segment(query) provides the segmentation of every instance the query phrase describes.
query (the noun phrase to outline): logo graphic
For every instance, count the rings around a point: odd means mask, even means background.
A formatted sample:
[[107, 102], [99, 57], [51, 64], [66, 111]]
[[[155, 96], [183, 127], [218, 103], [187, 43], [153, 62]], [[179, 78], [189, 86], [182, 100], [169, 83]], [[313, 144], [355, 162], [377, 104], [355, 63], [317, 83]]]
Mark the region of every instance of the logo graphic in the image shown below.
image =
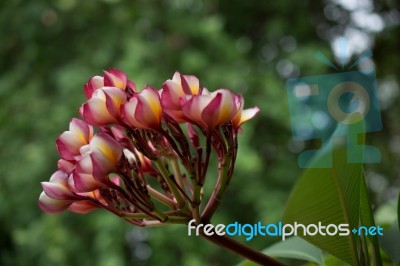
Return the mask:
[[[373, 68], [367, 71], [347, 71], [330, 74], [297, 78], [287, 80], [286, 87], [288, 97], [293, 139], [299, 141], [319, 139], [321, 143], [321, 149], [307, 150], [299, 154], [298, 162], [300, 168], [307, 168], [310, 161], [318, 151], [324, 148], [330, 149], [330, 156], [332, 156], [332, 138], [342, 136], [347, 137], [347, 163], [380, 163], [380, 152], [376, 147], [358, 144], [358, 135], [362, 133], [380, 131], [382, 126], [377, 90], [376, 74]], [[367, 51], [352, 65], [347, 69], [351, 69], [372, 56], [371, 52]], [[316, 58], [338, 70], [340, 69], [319, 52]], [[328, 159], [313, 167], [328, 168], [332, 167], [332, 157]], [[342, 71], [344, 68], [344, 60], [342, 60]], [[365, 126], [360, 126], [362, 122]]]
[[288, 237], [301, 235], [306, 236], [347, 236], [351, 234], [362, 236], [377, 235], [383, 235], [383, 228], [379, 226], [368, 226], [370, 227], [362, 226], [356, 227], [350, 230], [350, 225], [345, 223], [343, 224], [324, 224], [320, 221], [314, 224], [304, 224], [295, 222], [292, 224], [285, 224], [281, 221], [274, 223], [263, 224], [263, 223], [259, 221], [253, 224], [245, 223], [247, 224], [242, 224], [236, 221], [236, 222], [225, 225], [226, 224], [219, 224], [215, 225], [211, 224], [196, 224], [196, 222], [193, 218], [188, 224], [188, 236], [192, 236], [192, 233], [197, 236], [204, 234], [208, 236], [217, 235], [221, 236], [225, 235], [234, 236], [245, 236], [247, 241], [251, 240], [256, 236], [281, 237], [282, 241], [285, 241]]

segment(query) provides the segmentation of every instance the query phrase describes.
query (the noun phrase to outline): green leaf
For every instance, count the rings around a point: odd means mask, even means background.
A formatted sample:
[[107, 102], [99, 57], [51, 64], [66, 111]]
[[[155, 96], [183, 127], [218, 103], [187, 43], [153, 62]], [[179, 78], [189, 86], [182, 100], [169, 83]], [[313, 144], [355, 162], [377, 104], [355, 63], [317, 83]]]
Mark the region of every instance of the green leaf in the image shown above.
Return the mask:
[[[320, 221], [322, 225], [336, 224], [349, 224], [349, 231], [363, 223], [367, 226], [374, 224], [363, 172], [363, 163], [349, 163], [349, 161], [356, 162], [361, 162], [364, 157], [364, 135], [357, 139], [357, 132], [365, 132], [364, 123], [360, 123], [347, 127], [339, 126], [336, 131], [348, 137], [347, 142], [339, 142], [332, 138], [319, 153], [297, 182], [289, 198], [284, 214], [283, 221], [287, 223], [318, 224]], [[361, 249], [366, 246], [366, 240], [351, 233], [347, 236], [323, 236], [318, 234], [314, 236], [303, 236], [302, 232], [298, 235], [322, 249], [352, 265], [359, 265], [368, 261], [368, 249]], [[372, 257], [377, 265], [381, 264], [376, 237], [371, 236], [368, 241], [372, 241], [375, 256]], [[323, 164], [332, 160], [332, 168], [318, 168]]]
[[279, 242], [269, 247], [262, 252], [272, 257], [291, 258], [296, 259], [303, 260], [316, 263], [319, 265], [324, 265], [324, 258], [321, 250], [303, 239], [299, 237], [291, 237], [284, 241]]
[[399, 231], [400, 229], [400, 194], [399, 192], [398, 207], [397, 205], [398, 211], [397, 210], [398, 213], [397, 218], [398, 216], [398, 221]]
[[398, 228], [397, 223], [393, 223], [391, 227], [384, 230], [384, 234], [381, 236], [379, 236], [379, 242], [381, 245], [383, 251], [385, 251], [392, 261], [393, 265], [399, 265], [400, 259], [400, 254], [399, 250], [400, 244], [400, 232]]
[[[262, 252], [272, 257], [289, 258], [302, 260], [315, 263], [319, 265], [324, 265], [324, 258], [321, 250], [318, 248], [299, 237], [292, 237], [284, 241], [279, 242], [269, 247]], [[257, 265], [249, 261], [245, 261], [238, 265], [242, 266], [246, 266]]]

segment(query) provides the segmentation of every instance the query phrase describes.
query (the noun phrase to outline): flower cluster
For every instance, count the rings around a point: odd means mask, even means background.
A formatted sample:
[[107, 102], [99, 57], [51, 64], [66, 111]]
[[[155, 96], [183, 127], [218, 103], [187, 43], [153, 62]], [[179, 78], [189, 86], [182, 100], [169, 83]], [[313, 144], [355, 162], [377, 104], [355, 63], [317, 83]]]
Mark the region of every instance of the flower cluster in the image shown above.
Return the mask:
[[[122, 70], [110, 69], [101, 76], [93, 76], [83, 88], [87, 101], [78, 109], [82, 120], [73, 117], [68, 130], [61, 134], [56, 141], [59, 154], [58, 169], [47, 182], [42, 182], [43, 191], [39, 198], [39, 205], [42, 210], [49, 213], [57, 213], [67, 209], [77, 213], [87, 213], [97, 208], [105, 209], [136, 225], [143, 226], [151, 226], [167, 223], [186, 223], [193, 218], [197, 221], [209, 221], [215, 211], [232, 176], [237, 152], [237, 135], [242, 123], [255, 116], [259, 111], [257, 107], [243, 110], [244, 102], [242, 95], [235, 94], [225, 88], [211, 92], [200, 86], [199, 80], [194, 76], [175, 73], [172, 79], [165, 81], [160, 91], [148, 85], [138, 92], [134, 82], [130, 81]], [[215, 187], [207, 202], [203, 197], [203, 188], [210, 162], [210, 155], [214, 150], [218, 161], [218, 178], [213, 180]]]

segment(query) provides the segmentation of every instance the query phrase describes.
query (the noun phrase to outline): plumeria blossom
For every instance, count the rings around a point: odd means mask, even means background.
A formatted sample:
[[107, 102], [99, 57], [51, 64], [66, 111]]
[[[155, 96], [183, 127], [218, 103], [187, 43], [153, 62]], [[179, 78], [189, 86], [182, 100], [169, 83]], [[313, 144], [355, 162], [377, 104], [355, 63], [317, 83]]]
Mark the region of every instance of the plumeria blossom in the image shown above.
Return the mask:
[[94, 136], [89, 145], [81, 147], [83, 157], [78, 161], [72, 174], [75, 189], [79, 192], [88, 192], [105, 186], [104, 182], [108, 181], [107, 175], [117, 170], [117, 165], [122, 155], [122, 148], [118, 142], [106, 133], [100, 132]]
[[65, 160], [77, 160], [80, 156], [80, 148], [85, 145], [89, 143], [93, 136], [93, 127], [89, 125], [85, 122], [79, 119], [73, 118], [70, 123], [69, 127], [69, 131], [66, 131], [59, 136], [56, 141], [57, 149], [61, 156]]
[[[42, 210], [49, 213], [57, 213], [66, 210], [78, 213], [86, 213], [98, 208], [104, 209], [137, 226], [155, 226], [165, 223], [186, 223], [194, 218], [206, 222], [210, 221], [233, 174], [238, 146], [237, 136], [242, 124], [256, 115], [260, 110], [256, 107], [244, 110], [244, 98], [239, 94], [235, 94], [227, 89], [219, 89], [211, 92], [201, 87], [197, 77], [176, 72], [172, 79], [165, 81], [160, 91], [148, 85], [139, 92], [123, 71], [111, 69], [103, 72], [103, 76], [93, 76], [84, 86], [84, 93], [87, 99], [78, 111], [84, 120], [72, 119], [68, 130], [61, 134], [55, 142], [61, 158], [58, 160], [57, 169], [48, 182], [42, 182], [43, 191], [39, 197], [39, 205]], [[216, 154], [218, 170], [210, 182], [216, 185], [212, 193], [204, 193], [208, 167], [215, 161], [210, 160], [212, 152]], [[209, 198], [201, 195], [211, 195]]]
[[104, 75], [104, 85], [107, 86], [115, 87], [125, 90], [128, 80], [126, 75], [125, 73], [121, 71], [116, 69], [111, 68], [107, 71], [103, 71]]
[[93, 92], [100, 88], [104, 87], [104, 78], [100, 76], [93, 76], [95, 77], [91, 77], [88, 82], [84, 85], [84, 93], [86, 98], [89, 99], [92, 97]]
[[83, 104], [79, 110], [80, 114], [88, 124], [98, 126], [103, 126], [109, 124], [118, 124], [120, 119], [120, 109], [121, 105], [127, 101], [127, 97], [126, 93], [122, 90], [116, 87], [104, 87], [94, 91], [91, 98], [87, 102]]
[[121, 108], [124, 121], [128, 124], [136, 128], [143, 129], [159, 130], [161, 126], [162, 113], [162, 109], [161, 105], [160, 98], [158, 91], [153, 88], [147, 85], [140, 93], [134, 94], [130, 100], [125, 104]]
[[230, 121], [234, 117], [238, 110], [235, 100], [235, 96], [229, 90], [225, 89], [220, 89], [214, 92], [200, 95], [186, 96], [181, 99], [182, 110], [185, 116], [189, 121], [197, 123], [206, 128], [212, 130], [217, 126]]
[[71, 211], [78, 213], [86, 213], [97, 208], [97, 206], [88, 200], [86, 199], [91, 197], [95, 198], [93, 193], [85, 195], [81, 195], [74, 193], [68, 183], [69, 175], [65, 172], [58, 170], [53, 174], [48, 182], [42, 182], [43, 191], [39, 198], [39, 205], [41, 209], [49, 213], [58, 213], [68, 209]]
[[201, 94], [202, 90], [200, 86], [199, 81], [196, 76], [190, 75], [182, 75], [176, 71], [172, 79], [173, 80], [168, 80], [164, 83], [162, 88], [161, 99], [164, 110], [164, 112], [170, 116], [174, 119], [179, 122], [185, 121], [180, 102], [180, 98], [187, 95], [196, 95]]
[[87, 99], [90, 99], [92, 96], [94, 91], [103, 87], [115, 87], [125, 91], [128, 87], [129, 88], [134, 91], [136, 91], [136, 85], [132, 81], [128, 80], [126, 74], [120, 70], [112, 68], [111, 67], [108, 71], [103, 71], [104, 77], [98, 76], [94, 76], [90, 78], [88, 82], [84, 86], [84, 93]]

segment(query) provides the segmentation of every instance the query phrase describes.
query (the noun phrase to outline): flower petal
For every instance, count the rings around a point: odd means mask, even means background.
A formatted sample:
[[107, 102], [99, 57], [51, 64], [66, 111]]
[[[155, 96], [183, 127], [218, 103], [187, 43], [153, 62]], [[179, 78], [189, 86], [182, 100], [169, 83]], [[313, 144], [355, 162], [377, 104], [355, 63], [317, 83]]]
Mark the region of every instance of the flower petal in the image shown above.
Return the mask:
[[118, 123], [117, 119], [111, 115], [107, 108], [106, 103], [106, 97], [102, 89], [97, 89], [93, 94], [92, 98], [82, 105], [80, 112], [82, 116], [87, 123], [91, 125], [99, 126], [103, 126], [109, 124]]
[[120, 144], [113, 138], [109, 135], [103, 132], [100, 132], [94, 136], [89, 145], [92, 152], [93, 153], [101, 152], [101, 154], [105, 157], [102, 161], [102, 163], [107, 163], [107, 161], [115, 165], [117, 164], [120, 159], [122, 155], [122, 148]]
[[88, 200], [83, 200], [79, 201], [76, 201], [71, 204], [68, 208], [69, 211], [80, 214], [85, 214], [90, 212], [98, 208], [97, 206], [90, 201]]
[[53, 199], [46, 195], [43, 191], [40, 195], [38, 203], [39, 207], [44, 211], [48, 213], [53, 214], [59, 213], [63, 211], [69, 207], [72, 203], [74, 201], [70, 200], [61, 200]]
[[97, 76], [93, 76], [95, 77], [90, 78], [88, 82], [84, 85], [84, 93], [87, 99], [89, 99], [91, 98], [94, 91], [102, 87], [104, 87], [104, 81], [103, 77]]
[[63, 171], [69, 174], [72, 172], [75, 167], [75, 161], [70, 161], [62, 159], [60, 159], [57, 164], [58, 164], [58, 169]]
[[104, 82], [105, 86], [109, 86], [116, 87], [120, 89], [125, 90], [127, 83], [127, 78], [126, 74], [122, 71], [117, 69], [111, 68], [107, 71], [103, 71], [104, 75]]

